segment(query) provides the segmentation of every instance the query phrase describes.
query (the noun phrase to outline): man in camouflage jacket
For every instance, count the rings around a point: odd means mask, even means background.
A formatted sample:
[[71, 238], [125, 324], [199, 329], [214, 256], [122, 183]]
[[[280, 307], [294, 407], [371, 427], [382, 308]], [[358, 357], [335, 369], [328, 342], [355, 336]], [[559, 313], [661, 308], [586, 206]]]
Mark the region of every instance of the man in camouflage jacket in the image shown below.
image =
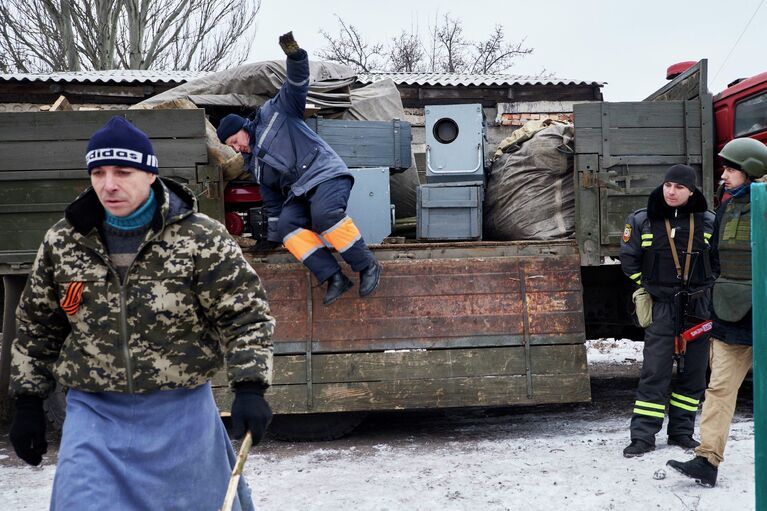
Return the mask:
[[[79, 414], [69, 408], [81, 402], [107, 416], [113, 399], [133, 398], [129, 406], [146, 406], [147, 415], [157, 414], [156, 396], [187, 404], [169, 409], [166, 426], [183, 435], [185, 417], [192, 416], [189, 428], [210, 422], [213, 431], [198, 434], [218, 435], [218, 419], [208, 382], [226, 360], [229, 380], [236, 392], [232, 412], [234, 436], [242, 437], [248, 428], [257, 442], [261, 439], [272, 415], [263, 395], [271, 380], [273, 319], [260, 280], [222, 224], [198, 212], [195, 196], [180, 184], [157, 177], [157, 160], [147, 136], [121, 117], [115, 117], [90, 139], [87, 157], [92, 186], [66, 209], [65, 216], [45, 234], [18, 309], [18, 337], [13, 346], [11, 389], [18, 405], [10, 437], [18, 456], [36, 466], [47, 449], [42, 401], [54, 390], [56, 382], [70, 390], [59, 461], [62, 483], [54, 486], [52, 508], [80, 505], [76, 491], [62, 492], [64, 484], [76, 487], [60, 466], [74, 434], [93, 434], [92, 430], [75, 432]], [[215, 419], [194, 416], [200, 408], [212, 408]], [[164, 508], [157, 500], [133, 505]], [[152, 455], [138, 461], [141, 468], [152, 463]], [[109, 485], [108, 476], [88, 484]], [[70, 456], [82, 460], [82, 448]], [[149, 427], [145, 436], [158, 435]], [[197, 438], [185, 438], [193, 446]], [[189, 391], [200, 396], [188, 399]], [[161, 436], [169, 433], [160, 427]]]

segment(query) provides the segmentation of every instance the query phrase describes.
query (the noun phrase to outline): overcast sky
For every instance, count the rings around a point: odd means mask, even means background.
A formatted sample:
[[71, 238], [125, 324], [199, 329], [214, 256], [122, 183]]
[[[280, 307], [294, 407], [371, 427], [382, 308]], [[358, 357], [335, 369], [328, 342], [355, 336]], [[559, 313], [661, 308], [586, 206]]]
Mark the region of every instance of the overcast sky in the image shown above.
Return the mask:
[[[767, 24], [767, 6], [764, 0], [665, 0], [625, 1], [576, 0], [506, 1], [476, 0], [385, 0], [372, 2], [364, 0], [264, 0], [257, 21], [257, 32], [249, 61], [283, 58], [276, 40], [280, 34], [292, 30], [297, 40], [313, 57], [326, 43], [318, 31], [323, 28], [334, 35], [339, 31], [335, 14], [354, 26], [372, 42], [387, 42], [403, 30], [417, 29], [426, 37], [435, 15], [448, 13], [463, 20], [465, 36], [470, 39], [483, 39], [497, 23], [503, 25], [509, 41], [514, 42], [526, 37], [526, 45], [534, 49], [534, 53], [518, 61], [508, 72], [515, 74], [537, 74], [544, 69], [559, 78], [606, 82], [603, 92], [605, 99], [611, 101], [639, 101], [664, 84], [666, 67], [677, 62], [707, 58], [709, 63], [709, 89], [714, 93], [720, 92], [735, 78], [750, 76], [767, 71], [765, 28]], [[751, 25], [743, 32], [755, 12]]]

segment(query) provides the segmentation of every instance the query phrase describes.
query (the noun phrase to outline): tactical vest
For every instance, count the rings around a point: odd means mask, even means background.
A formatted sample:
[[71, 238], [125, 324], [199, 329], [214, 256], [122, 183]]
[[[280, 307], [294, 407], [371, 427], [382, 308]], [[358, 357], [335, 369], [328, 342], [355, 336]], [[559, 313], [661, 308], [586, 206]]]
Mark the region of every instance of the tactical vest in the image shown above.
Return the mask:
[[[643, 257], [641, 282], [643, 286], [655, 297], [672, 298], [674, 294], [682, 289], [682, 280], [678, 276], [671, 249], [670, 243], [663, 220], [651, 220], [652, 244], [646, 251]], [[714, 280], [712, 275], [709, 248], [704, 236], [704, 213], [694, 213], [695, 220], [690, 268], [688, 273], [689, 291], [693, 292], [711, 286]], [[674, 230], [674, 240], [680, 264], [684, 270], [687, 253], [687, 247], [689, 236], [689, 216], [686, 215], [678, 218], [670, 219], [671, 226]]]
[[720, 254], [721, 277], [738, 280], [752, 280], [750, 232], [750, 204], [749, 197], [740, 197], [731, 200], [726, 204], [726, 208], [720, 224], [718, 249]]
[[725, 210], [720, 222], [719, 231], [719, 247], [721, 273], [720, 278], [714, 286], [713, 301], [714, 310], [719, 318], [731, 322], [741, 321], [752, 307], [751, 269], [750, 218], [750, 196], [733, 198], [725, 206]]

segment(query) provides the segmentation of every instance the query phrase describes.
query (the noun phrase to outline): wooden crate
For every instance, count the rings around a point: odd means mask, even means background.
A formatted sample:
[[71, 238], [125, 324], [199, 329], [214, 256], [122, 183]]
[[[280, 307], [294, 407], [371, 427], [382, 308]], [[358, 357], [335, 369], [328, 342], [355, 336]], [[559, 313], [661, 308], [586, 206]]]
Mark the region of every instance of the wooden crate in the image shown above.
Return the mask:
[[407, 169], [412, 165], [411, 144], [412, 136], [410, 123], [397, 119], [386, 121], [341, 120], [318, 118], [311, 118], [306, 120], [307, 125], [329, 144], [349, 167], [386, 167], [394, 169]]

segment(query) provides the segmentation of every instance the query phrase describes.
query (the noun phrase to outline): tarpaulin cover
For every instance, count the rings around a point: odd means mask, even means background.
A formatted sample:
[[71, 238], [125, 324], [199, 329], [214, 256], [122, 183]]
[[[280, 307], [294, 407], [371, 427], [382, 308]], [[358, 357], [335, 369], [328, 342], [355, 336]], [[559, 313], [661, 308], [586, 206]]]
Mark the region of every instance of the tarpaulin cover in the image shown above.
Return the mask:
[[[153, 105], [163, 103], [180, 98], [188, 98], [199, 106], [231, 106], [235, 107], [259, 105], [275, 95], [286, 78], [286, 70], [285, 63], [280, 61], [264, 61], [244, 65], [210, 74], [184, 84], [142, 101], [139, 105]], [[320, 61], [310, 61], [310, 83], [307, 102], [327, 109], [322, 115], [335, 113], [350, 106], [350, 87], [356, 80], [356, 76], [352, 70], [343, 65]]]

